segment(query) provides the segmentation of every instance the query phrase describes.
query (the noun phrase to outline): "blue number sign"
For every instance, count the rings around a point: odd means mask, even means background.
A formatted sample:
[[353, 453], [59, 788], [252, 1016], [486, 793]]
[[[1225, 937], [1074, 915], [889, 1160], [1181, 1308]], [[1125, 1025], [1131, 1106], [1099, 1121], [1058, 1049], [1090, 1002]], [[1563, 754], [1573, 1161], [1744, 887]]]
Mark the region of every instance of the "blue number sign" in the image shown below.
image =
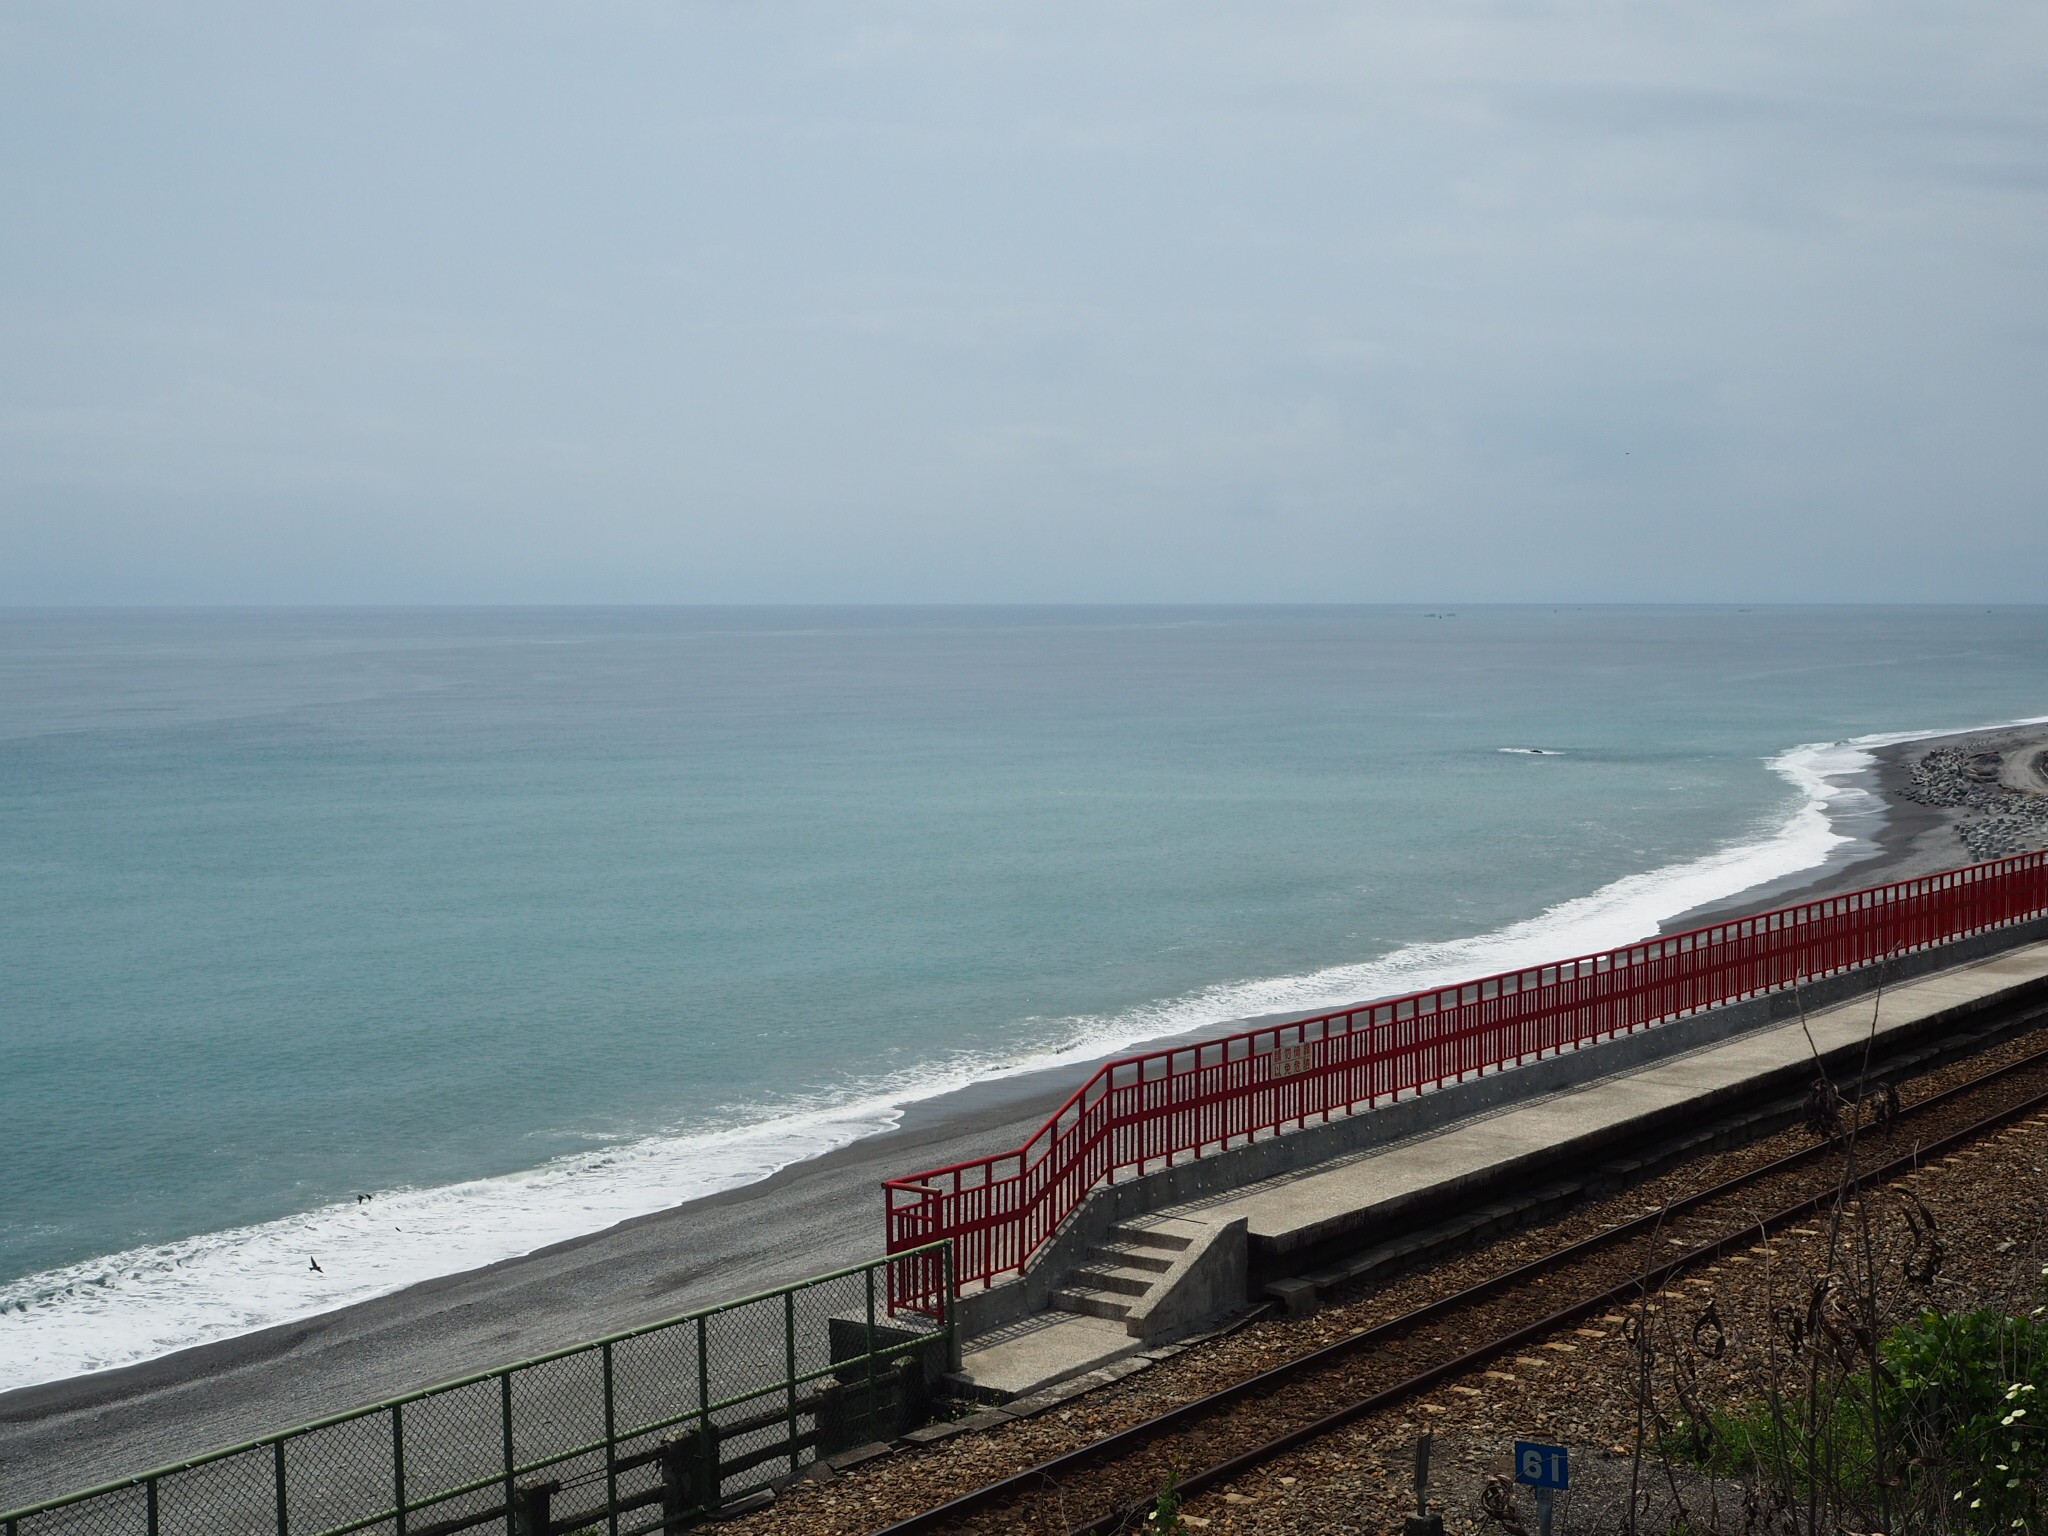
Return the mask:
[[1569, 1488], [1569, 1464], [1567, 1448], [1517, 1440], [1514, 1450], [1517, 1482], [1535, 1487], [1560, 1490]]

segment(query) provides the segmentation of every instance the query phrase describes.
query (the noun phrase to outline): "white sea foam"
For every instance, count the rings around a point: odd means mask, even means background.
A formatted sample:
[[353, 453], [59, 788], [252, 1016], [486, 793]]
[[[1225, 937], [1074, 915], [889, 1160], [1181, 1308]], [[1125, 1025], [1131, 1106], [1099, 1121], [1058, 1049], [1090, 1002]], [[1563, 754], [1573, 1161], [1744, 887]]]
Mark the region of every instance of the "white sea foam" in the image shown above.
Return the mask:
[[899, 1112], [892, 1104], [870, 1101], [776, 1118], [772, 1122], [687, 1136], [653, 1137], [558, 1158], [527, 1172], [433, 1188], [402, 1189], [263, 1223], [139, 1249], [27, 1277], [0, 1287], [0, 1390], [126, 1364], [382, 1295], [416, 1282], [533, 1251], [684, 1200], [764, 1179], [777, 1169], [888, 1127]]
[[686, 1200], [762, 1180], [782, 1167], [892, 1127], [905, 1105], [982, 1081], [1086, 1061], [1150, 1040], [1256, 1015], [1325, 1008], [1625, 944], [1681, 913], [1819, 866], [1853, 837], [1844, 828], [1879, 809], [1875, 797], [1848, 781], [1871, 762], [1870, 749], [1935, 733], [1910, 732], [1792, 748], [1768, 764], [1798, 792], [1796, 804], [1755, 836], [1704, 856], [1630, 876], [1491, 933], [1403, 948], [1378, 959], [1304, 974], [1229, 983], [1106, 1016], [1065, 1020], [1059, 1046], [1004, 1060], [961, 1057], [885, 1083], [862, 1084], [839, 1103], [808, 1106], [724, 1129], [645, 1138], [559, 1158], [530, 1171], [441, 1187], [385, 1192], [366, 1204], [349, 1203], [81, 1263], [0, 1285], [0, 1391], [128, 1364], [378, 1296], [416, 1282], [509, 1258]]

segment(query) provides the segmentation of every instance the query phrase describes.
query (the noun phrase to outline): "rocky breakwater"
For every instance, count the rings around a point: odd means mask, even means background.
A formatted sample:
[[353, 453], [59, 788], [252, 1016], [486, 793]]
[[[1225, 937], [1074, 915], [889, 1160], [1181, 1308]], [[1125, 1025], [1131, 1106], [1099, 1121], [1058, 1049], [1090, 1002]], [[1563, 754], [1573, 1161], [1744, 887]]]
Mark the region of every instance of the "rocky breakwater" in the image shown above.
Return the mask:
[[1934, 748], [1913, 764], [1907, 784], [1896, 792], [1905, 799], [1951, 812], [1955, 831], [1973, 860], [1986, 860], [2048, 846], [2048, 766], [2038, 737], [2021, 744], [2005, 745], [1980, 741]]

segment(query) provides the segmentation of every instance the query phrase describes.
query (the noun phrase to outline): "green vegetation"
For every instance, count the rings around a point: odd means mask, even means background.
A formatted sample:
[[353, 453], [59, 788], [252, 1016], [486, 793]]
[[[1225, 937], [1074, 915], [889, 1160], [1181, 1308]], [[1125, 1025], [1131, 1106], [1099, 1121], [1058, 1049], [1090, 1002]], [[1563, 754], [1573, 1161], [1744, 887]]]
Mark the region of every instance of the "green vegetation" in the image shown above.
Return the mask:
[[1973, 1533], [1978, 1536], [2048, 1533], [2048, 1324], [2040, 1306], [2023, 1318], [1990, 1309], [1951, 1313], [1929, 1310], [1889, 1333], [1861, 1359], [1837, 1356], [1829, 1369], [1810, 1369], [1803, 1394], [1766, 1399], [1734, 1412], [1710, 1409], [1688, 1420], [1665, 1444], [1667, 1452], [1763, 1489], [1781, 1511], [1856, 1513], [1866, 1528]]
[[2036, 1315], [2017, 1319], [1985, 1310], [1950, 1315], [1931, 1311], [1887, 1337], [1881, 1355], [1889, 1370], [1879, 1376], [1896, 1418], [1909, 1472], [1924, 1482], [1933, 1478], [1952, 1504], [1964, 1506], [1952, 1523], [1961, 1528], [1986, 1531], [2041, 1530], [2048, 1482], [2048, 1434], [2042, 1429], [2048, 1395], [2048, 1328]]
[[1169, 1472], [1165, 1486], [1156, 1496], [1152, 1508], [1146, 1515], [1145, 1528], [1150, 1536], [1186, 1536], [1188, 1528], [1180, 1513], [1183, 1501], [1177, 1489], [1178, 1469]]

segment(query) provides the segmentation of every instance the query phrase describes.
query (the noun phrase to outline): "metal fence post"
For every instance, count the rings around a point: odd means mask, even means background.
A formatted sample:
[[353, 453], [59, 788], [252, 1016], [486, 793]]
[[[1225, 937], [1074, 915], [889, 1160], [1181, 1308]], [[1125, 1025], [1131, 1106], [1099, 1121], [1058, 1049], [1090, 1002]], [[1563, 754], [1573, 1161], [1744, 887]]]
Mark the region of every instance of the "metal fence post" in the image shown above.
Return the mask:
[[521, 1486], [516, 1490], [517, 1536], [550, 1536], [552, 1523], [551, 1497], [560, 1490], [560, 1484], [553, 1481], [537, 1480]]
[[147, 1536], [159, 1536], [159, 1500], [157, 1479], [153, 1477], [146, 1480], [145, 1489]]
[[613, 1357], [613, 1344], [606, 1340], [601, 1350], [605, 1416], [607, 1529], [610, 1536], [618, 1536], [617, 1487], [617, 1452]]
[[785, 1290], [784, 1295], [785, 1347], [789, 1470], [793, 1477], [799, 1469], [799, 1454], [797, 1420], [797, 1362], [794, 1290]]
[[700, 1493], [704, 1461], [701, 1429], [666, 1436], [661, 1443], [659, 1461], [664, 1532], [680, 1532], [704, 1503]]
[[865, 1271], [866, 1309], [866, 1359], [868, 1436], [870, 1440], [877, 1438], [875, 1431], [878, 1421], [875, 1317], [876, 1313], [875, 1282], [875, 1266], [871, 1264]]
[[699, 1401], [699, 1439], [704, 1459], [704, 1508], [717, 1509], [722, 1500], [722, 1479], [719, 1473], [719, 1458], [716, 1438], [709, 1414], [709, 1382], [706, 1317], [700, 1315], [697, 1320], [696, 1333]]
[[517, 1495], [513, 1422], [511, 1373], [508, 1369], [500, 1377], [501, 1423], [505, 1515], [507, 1536], [516, 1536], [516, 1503]]
[[289, 1536], [284, 1439], [273, 1441], [274, 1463], [274, 1498], [277, 1536]]
[[943, 1319], [945, 1327], [947, 1370], [957, 1371], [963, 1368], [957, 1326], [956, 1306], [957, 1298], [953, 1243], [948, 1239], [943, 1249], [944, 1308]]
[[406, 1536], [406, 1499], [403, 1448], [403, 1424], [402, 1405], [393, 1403], [391, 1410], [394, 1493], [394, 1529], [397, 1536]]

